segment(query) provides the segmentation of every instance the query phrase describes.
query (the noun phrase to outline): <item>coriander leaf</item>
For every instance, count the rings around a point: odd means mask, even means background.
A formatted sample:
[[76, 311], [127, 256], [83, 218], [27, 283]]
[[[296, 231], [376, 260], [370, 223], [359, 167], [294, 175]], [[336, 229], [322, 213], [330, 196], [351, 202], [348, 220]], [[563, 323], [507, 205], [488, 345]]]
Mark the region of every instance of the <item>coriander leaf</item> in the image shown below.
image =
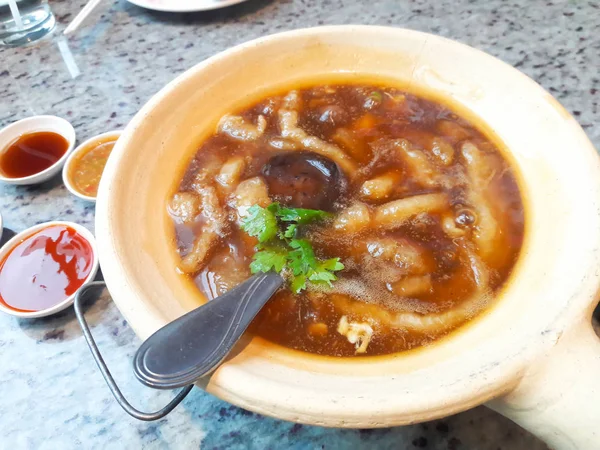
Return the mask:
[[306, 224], [314, 221], [321, 220], [332, 217], [332, 214], [325, 211], [309, 209], [297, 208], [288, 208], [284, 207], [279, 209], [277, 215], [279, 219], [285, 222], [296, 222], [300, 224]]
[[265, 242], [275, 237], [278, 230], [277, 220], [275, 215], [269, 208], [263, 208], [258, 205], [254, 205], [248, 209], [248, 214], [242, 221], [242, 229], [250, 235], [258, 238], [259, 242]]
[[320, 262], [320, 267], [327, 270], [334, 271], [338, 271], [344, 269], [344, 265], [340, 262], [340, 258], [333, 258]]
[[255, 252], [252, 263], [250, 265], [251, 273], [268, 272], [272, 269], [277, 272], [281, 272], [287, 261], [287, 255], [288, 253], [286, 249], [272, 248]]
[[337, 280], [337, 278], [333, 272], [329, 272], [325, 270], [323, 271], [312, 271], [308, 277], [309, 281], [324, 281], [331, 286], [331, 282]]
[[288, 256], [289, 260], [288, 264], [294, 275], [297, 276], [302, 274], [306, 274], [312, 269], [316, 267], [317, 263], [312, 246], [307, 240], [301, 239], [293, 239], [288, 243], [294, 250], [290, 251]]
[[325, 283], [332, 287], [332, 283], [330, 282], [337, 280], [337, 276], [332, 272], [341, 270], [345, 267], [339, 260], [339, 258], [332, 258], [327, 260], [318, 262], [316, 267], [310, 272], [308, 277], [311, 282], [318, 283]]
[[284, 233], [284, 237], [287, 238], [292, 238], [295, 236], [296, 228], [297, 230], [297, 226], [296, 224], [292, 224], [290, 225], [289, 225]]
[[281, 208], [279, 202], [274, 202], [267, 206], [267, 209], [276, 215], [278, 215]]
[[291, 282], [290, 287], [293, 292], [297, 294], [298, 293], [305, 289], [306, 289], [306, 276], [304, 275], [297, 275], [299, 276], [294, 276]]
[[296, 233], [296, 230], [298, 225], [296, 224], [289, 224], [285, 230], [285, 231], [281, 230], [278, 234], [279, 239], [284, 240], [287, 238], [294, 238]]
[[282, 208], [279, 203], [273, 203], [265, 208], [255, 205], [248, 209], [248, 216], [242, 220], [242, 229], [251, 236], [257, 237], [259, 241], [250, 268], [252, 273], [275, 271], [279, 273], [283, 271], [288, 279], [292, 292], [298, 293], [307, 288], [307, 283], [331, 285], [337, 278], [334, 272], [345, 269], [339, 258], [333, 258], [326, 260], [320, 260], [316, 258], [312, 245], [308, 240], [295, 238], [299, 226], [317, 220], [327, 218], [332, 215], [324, 211], [296, 208]]

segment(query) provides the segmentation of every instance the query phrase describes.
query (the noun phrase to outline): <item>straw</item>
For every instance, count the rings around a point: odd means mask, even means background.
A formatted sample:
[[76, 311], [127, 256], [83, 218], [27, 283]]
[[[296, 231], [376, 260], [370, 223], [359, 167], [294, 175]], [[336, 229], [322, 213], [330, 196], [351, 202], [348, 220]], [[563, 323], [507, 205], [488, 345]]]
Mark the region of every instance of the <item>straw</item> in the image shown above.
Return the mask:
[[23, 29], [23, 24], [19, 10], [15, 0], [8, 0], [9, 5], [11, 13], [15, 22], [17, 29]]
[[90, 0], [84, 7], [80, 12], [64, 31], [63, 34], [67, 35], [75, 31], [93, 10], [97, 7], [101, 0]]

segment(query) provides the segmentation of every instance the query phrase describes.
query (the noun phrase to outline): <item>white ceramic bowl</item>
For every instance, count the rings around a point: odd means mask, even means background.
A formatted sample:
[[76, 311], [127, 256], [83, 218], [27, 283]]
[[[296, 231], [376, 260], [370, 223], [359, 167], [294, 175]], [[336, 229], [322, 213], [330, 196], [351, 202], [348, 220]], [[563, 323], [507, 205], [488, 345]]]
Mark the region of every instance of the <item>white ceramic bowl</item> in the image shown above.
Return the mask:
[[[86, 228], [81, 225], [72, 222], [64, 221], [50, 221], [29, 228], [19, 233], [12, 238], [0, 248], [0, 261], [2, 261], [11, 250], [25, 239], [40, 230], [55, 225], [65, 225], [71, 227], [85, 239], [88, 241], [92, 249], [93, 257], [92, 269], [82, 286], [94, 280], [98, 270], [99, 264], [98, 253], [95, 239], [92, 233]], [[59, 312], [67, 308], [73, 304], [76, 292], [63, 301], [49, 308], [43, 310], [27, 312], [23, 311], [18, 311], [7, 307], [0, 303], [0, 311], [17, 317], [26, 318], [36, 318], [48, 316]]]
[[251, 410], [292, 421], [335, 427], [380, 427], [413, 423], [449, 415], [486, 402], [560, 449], [598, 449], [597, 411], [600, 404], [600, 343], [590, 324], [600, 285], [600, 159], [580, 126], [549, 93], [516, 69], [480, 51], [440, 37], [402, 29], [362, 26], [343, 26], [306, 29], [274, 35], [238, 46], [208, 59], [184, 73], [155, 95], [130, 122], [114, 149], [101, 182], [97, 205], [96, 231], [104, 276], [116, 304], [139, 336], [145, 338], [170, 321], [198, 306], [203, 299], [194, 287], [177, 275], [173, 228], [165, 207], [200, 142], [213, 133], [220, 116], [264, 96], [308, 81], [380, 81], [435, 98], [441, 98], [466, 117], [477, 117], [487, 125], [487, 132], [506, 147], [518, 173], [526, 211], [526, 233], [521, 255], [511, 278], [492, 307], [475, 321], [431, 346], [396, 355], [347, 359], [316, 356], [286, 349], [255, 337], [199, 385], [222, 399]]
[[71, 167], [78, 158], [81, 153], [87, 151], [94, 142], [101, 142], [108, 138], [113, 138], [118, 139], [122, 132], [121, 130], [114, 130], [108, 132], [102, 133], [87, 140], [74, 149], [68, 157], [63, 167], [62, 172], [63, 183], [72, 194], [84, 200], [92, 202], [96, 202], [96, 197], [88, 196], [76, 190], [68, 176]]
[[0, 130], [0, 152], [5, 151], [10, 144], [20, 136], [27, 133], [48, 131], [57, 133], [64, 137], [70, 145], [64, 154], [56, 163], [44, 170], [35, 174], [26, 177], [14, 178], [5, 177], [0, 172], [0, 181], [10, 184], [21, 185], [28, 185], [41, 183], [48, 180], [59, 172], [73, 149], [76, 141], [75, 131], [69, 122], [59, 117], [48, 115], [43, 115], [39, 116], [35, 116], [20, 120]]

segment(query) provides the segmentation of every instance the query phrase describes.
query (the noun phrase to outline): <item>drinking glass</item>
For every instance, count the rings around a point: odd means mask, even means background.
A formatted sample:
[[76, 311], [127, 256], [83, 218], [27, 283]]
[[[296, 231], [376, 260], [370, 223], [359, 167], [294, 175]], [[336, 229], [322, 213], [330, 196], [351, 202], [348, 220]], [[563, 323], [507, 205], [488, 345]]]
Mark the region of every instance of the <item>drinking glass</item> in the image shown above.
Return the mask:
[[13, 46], [29, 44], [45, 36], [52, 31], [55, 25], [55, 19], [46, 0], [0, 0], [0, 45], [9, 45]]

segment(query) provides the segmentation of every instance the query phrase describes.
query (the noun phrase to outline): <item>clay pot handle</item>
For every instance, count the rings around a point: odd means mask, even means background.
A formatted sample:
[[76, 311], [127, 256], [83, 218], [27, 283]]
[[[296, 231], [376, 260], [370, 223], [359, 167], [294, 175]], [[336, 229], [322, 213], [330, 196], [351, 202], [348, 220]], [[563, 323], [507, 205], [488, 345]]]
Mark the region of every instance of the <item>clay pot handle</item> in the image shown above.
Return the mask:
[[539, 437], [555, 450], [589, 450], [600, 449], [600, 340], [591, 326], [591, 319], [587, 316], [566, 332], [556, 335], [555, 343], [524, 375], [515, 389], [506, 395], [490, 402], [488, 406], [504, 415]]

